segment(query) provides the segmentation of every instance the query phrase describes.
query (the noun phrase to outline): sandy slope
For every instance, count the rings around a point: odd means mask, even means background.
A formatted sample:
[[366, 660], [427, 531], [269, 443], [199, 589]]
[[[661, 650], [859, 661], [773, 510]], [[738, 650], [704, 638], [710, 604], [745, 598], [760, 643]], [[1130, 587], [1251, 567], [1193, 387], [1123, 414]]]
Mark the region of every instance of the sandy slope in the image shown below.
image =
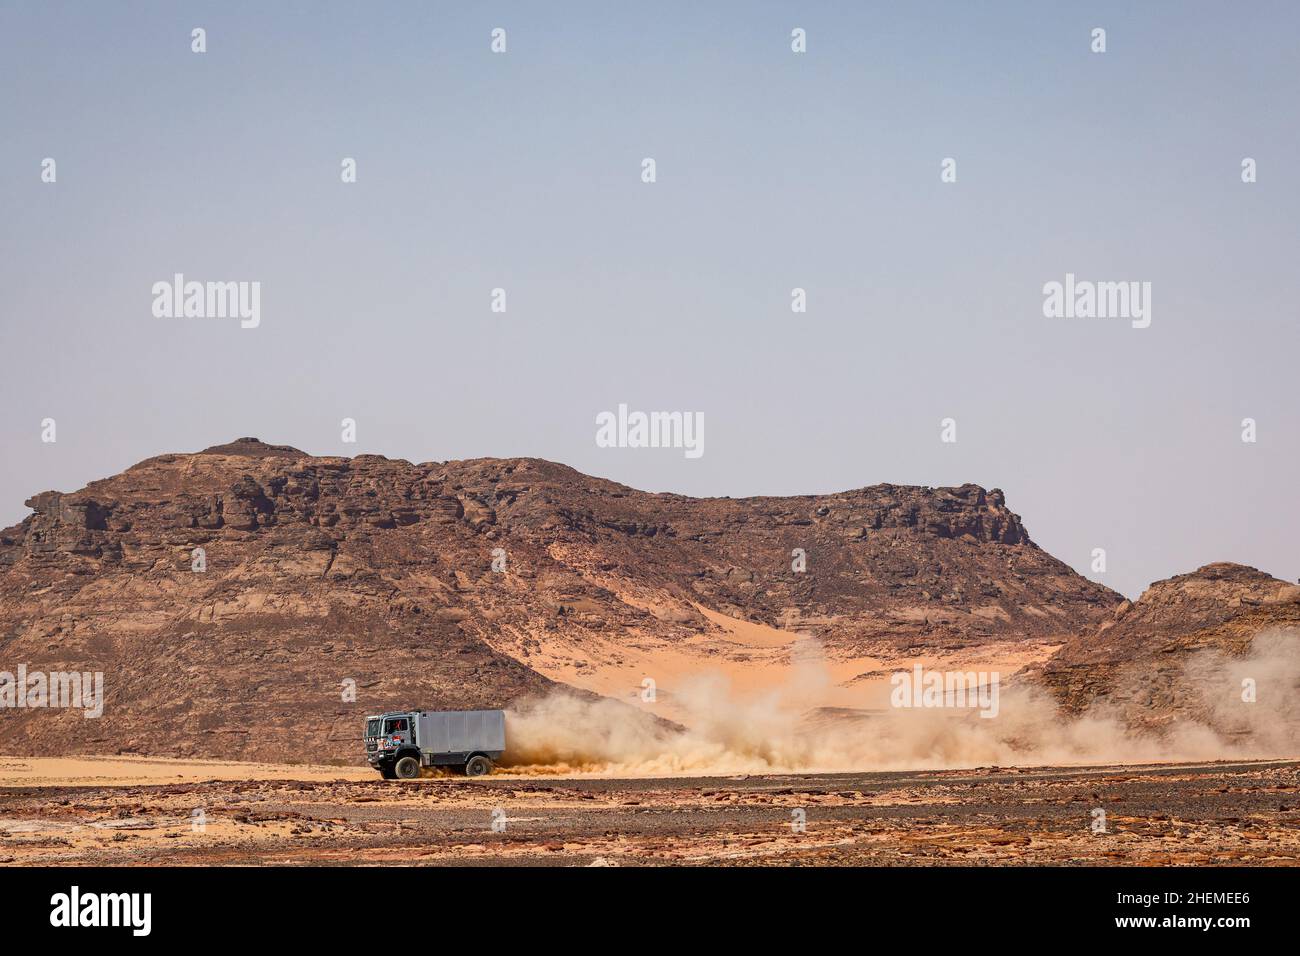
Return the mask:
[[[926, 669], [998, 672], [1003, 680], [1026, 666], [1046, 661], [1060, 644], [1019, 638], [951, 651], [904, 657], [879, 650], [876, 655], [857, 655], [842, 651], [826, 651], [819, 643], [798, 632], [746, 621], [694, 604], [694, 608], [714, 626], [709, 630], [675, 642], [638, 632], [613, 634], [603, 639], [587, 639], [581, 647], [571, 647], [551, 635], [539, 634], [531, 639], [526, 664], [550, 679], [651, 710], [655, 715], [689, 724], [690, 713], [677, 699], [681, 692], [702, 680], [721, 678], [733, 694], [749, 697], [794, 689], [802, 680], [816, 682], [815, 700], [807, 700], [808, 706], [876, 710], [889, 706], [890, 675], [918, 664]], [[492, 641], [495, 650], [515, 657], [519, 652], [507, 636]], [[647, 677], [655, 682], [654, 707], [646, 706], [641, 694]]]

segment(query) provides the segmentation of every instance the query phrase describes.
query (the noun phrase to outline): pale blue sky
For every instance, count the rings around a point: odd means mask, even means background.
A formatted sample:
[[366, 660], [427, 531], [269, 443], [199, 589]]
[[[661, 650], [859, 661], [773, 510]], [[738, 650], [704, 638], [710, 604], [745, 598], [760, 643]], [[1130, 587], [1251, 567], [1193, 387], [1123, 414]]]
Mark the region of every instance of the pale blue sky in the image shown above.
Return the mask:
[[[534, 454], [642, 488], [708, 496], [824, 492], [883, 482], [1001, 486], [1037, 542], [1076, 568], [1126, 593], [1214, 560], [1238, 560], [1293, 580], [1300, 576], [1296, 391], [1300, 118], [1300, 11], [1291, 3], [814, 3], [488, 3], [9, 3], [0, 4], [0, 346], [4, 359], [0, 525], [21, 520], [30, 493], [74, 489], [159, 452], [194, 450], [250, 433], [320, 454], [380, 453], [415, 460]], [[235, 321], [154, 319], [150, 286], [173, 275], [262, 282], [262, 326], [243, 331]], [[1041, 286], [1065, 276], [1152, 282], [1153, 325], [1043, 318]], [[623, 402], [634, 408], [699, 411], [706, 417], [705, 455], [596, 447], [594, 416]], [[339, 441], [342, 417], [358, 419], [358, 445]], [[808, 314], [789, 312], [792, 287], [808, 289]], [[359, 183], [340, 183], [342, 157], [358, 159]], [[1107, 28], [1108, 53], [1089, 53], [1089, 31]], [[957, 419], [958, 443], [940, 444], [939, 420]], [[507, 288], [508, 313], [489, 312], [490, 289]], [[493, 56], [488, 33], [506, 28], [510, 52]], [[939, 183], [939, 162], [957, 158], [958, 183]], [[209, 52], [190, 53], [192, 27], [207, 28]], [[1108, 573], [1088, 571], [1093, 547], [1108, 549]], [[1239, 441], [1244, 416], [1258, 419], [1259, 443]], [[790, 53], [789, 31], [807, 29], [808, 53]], [[40, 421], [58, 420], [58, 444], [40, 443]], [[1259, 182], [1240, 182], [1242, 157], [1258, 160]], [[658, 183], [639, 181], [644, 156], [658, 160]], [[39, 181], [45, 156], [58, 160], [58, 183]]]

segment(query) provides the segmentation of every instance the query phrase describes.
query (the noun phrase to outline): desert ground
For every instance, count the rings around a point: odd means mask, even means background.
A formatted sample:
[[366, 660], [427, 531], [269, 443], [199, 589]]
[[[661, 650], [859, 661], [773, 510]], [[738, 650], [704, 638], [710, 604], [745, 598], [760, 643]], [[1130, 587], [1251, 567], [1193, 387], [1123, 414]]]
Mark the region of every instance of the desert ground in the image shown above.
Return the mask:
[[[1300, 760], [1166, 765], [639, 778], [529, 776], [500, 772], [478, 779], [436, 776], [410, 782], [384, 781], [367, 769], [132, 758], [0, 758], [0, 863], [7, 865], [551, 865], [584, 866], [700, 865], [1300, 865]], [[1105, 810], [1105, 832], [1095, 832], [1099, 810]]]

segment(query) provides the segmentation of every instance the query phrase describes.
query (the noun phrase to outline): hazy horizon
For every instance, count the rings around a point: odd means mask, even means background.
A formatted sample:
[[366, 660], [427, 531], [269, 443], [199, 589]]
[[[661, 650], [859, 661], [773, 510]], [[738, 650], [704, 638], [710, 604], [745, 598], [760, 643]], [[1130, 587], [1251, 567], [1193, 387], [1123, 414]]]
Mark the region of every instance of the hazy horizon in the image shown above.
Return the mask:
[[[1300, 513], [1286, 503], [1300, 466], [1295, 388], [1300, 278], [1294, 259], [1300, 198], [1287, 163], [1297, 156], [1300, 7], [1277, 2], [1241, 10], [1225, 3], [917, 5], [870, 10], [847, 4], [659, 4], [651, 8], [503, 3], [479, 10], [396, 2], [362, 19], [354, 3], [10, 4], [0, 8], [0, 231], [0, 351], [4, 358], [0, 527], [21, 521], [32, 493], [74, 490], [159, 453], [196, 451], [246, 435], [324, 455], [375, 453], [413, 461], [538, 456], [641, 489], [710, 497], [828, 493], [880, 483], [1000, 487], [1038, 545], [1085, 575], [1133, 598], [1152, 582], [1217, 561], [1238, 561], [1291, 581], [1300, 578]], [[703, 415], [703, 451], [597, 446], [596, 416], [620, 407]], [[1149, 328], [1122, 318], [1045, 318], [1044, 284], [1078, 280], [1150, 283]], [[153, 288], [179, 274], [197, 282], [260, 282], [260, 319], [159, 317]], [[791, 312], [793, 289], [806, 289], [807, 312]], [[791, 51], [792, 29], [806, 30], [807, 52]], [[192, 29], [206, 29], [206, 53], [192, 52]], [[493, 29], [506, 30], [507, 52], [491, 52]], [[342, 420], [356, 420], [356, 444], [341, 440]], [[1241, 441], [1244, 418], [1257, 422], [1257, 442]], [[1093, 548], [1106, 549], [1107, 571], [1092, 571]], [[1089, 49], [1096, 27], [1106, 29], [1106, 52]], [[1257, 162], [1258, 181], [1242, 182], [1244, 158]], [[356, 183], [340, 179], [344, 159], [356, 159]], [[940, 180], [944, 159], [956, 159], [956, 182]], [[506, 289], [507, 311], [491, 311], [495, 288]], [[656, 160], [656, 182], [641, 181], [645, 157]], [[57, 422], [57, 442], [42, 442], [44, 419]], [[940, 441], [946, 418], [956, 420], [956, 442]], [[57, 161], [56, 181], [42, 181], [44, 159]]]

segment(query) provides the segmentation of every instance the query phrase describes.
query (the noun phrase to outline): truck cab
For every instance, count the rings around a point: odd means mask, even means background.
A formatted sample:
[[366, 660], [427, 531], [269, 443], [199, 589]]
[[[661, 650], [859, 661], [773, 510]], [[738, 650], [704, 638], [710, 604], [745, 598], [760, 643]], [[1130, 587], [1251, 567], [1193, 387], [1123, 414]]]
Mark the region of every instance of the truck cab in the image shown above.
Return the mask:
[[400, 711], [367, 716], [364, 739], [367, 761], [386, 779], [415, 779], [423, 767], [450, 767], [459, 769], [469, 777], [489, 773], [505, 749], [505, 719], [503, 710], [490, 711]]
[[416, 746], [414, 730], [414, 713], [389, 713], [370, 716], [366, 719], [365, 745], [368, 761], [387, 779], [395, 778], [395, 766], [398, 753]]

